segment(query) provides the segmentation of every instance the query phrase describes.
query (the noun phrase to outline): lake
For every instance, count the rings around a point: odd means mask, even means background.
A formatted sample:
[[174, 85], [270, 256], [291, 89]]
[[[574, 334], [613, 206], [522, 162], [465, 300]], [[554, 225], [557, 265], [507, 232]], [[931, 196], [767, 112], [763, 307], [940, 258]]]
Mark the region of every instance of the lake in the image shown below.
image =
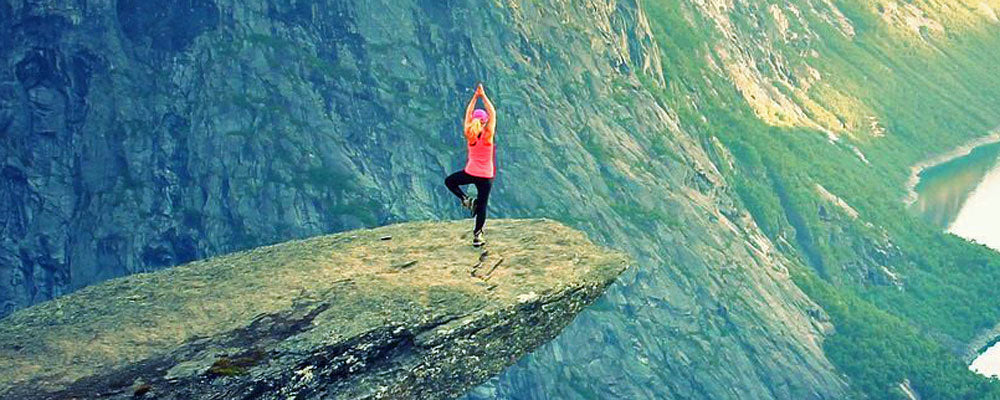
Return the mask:
[[[922, 172], [916, 190], [918, 197], [911, 207], [922, 215], [925, 219], [951, 233], [1000, 251], [1000, 143], [978, 147], [967, 155], [927, 169]], [[970, 369], [982, 375], [1000, 377], [1000, 342], [988, 348], [971, 363]]]

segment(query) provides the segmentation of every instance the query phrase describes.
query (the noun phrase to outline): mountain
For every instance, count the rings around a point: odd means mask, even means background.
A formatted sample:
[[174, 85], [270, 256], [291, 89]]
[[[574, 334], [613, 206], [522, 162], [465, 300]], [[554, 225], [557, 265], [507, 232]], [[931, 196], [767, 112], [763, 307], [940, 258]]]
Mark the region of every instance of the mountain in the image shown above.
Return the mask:
[[464, 161], [458, 118], [477, 80], [483, 80], [498, 109], [499, 174], [491, 198], [490, 214], [507, 217], [548, 217], [585, 231], [598, 243], [627, 252], [639, 264], [554, 340], [472, 393], [471, 397], [738, 398], [902, 398], [903, 387], [927, 398], [986, 397], [999, 389], [966, 370], [963, 359], [977, 338], [1000, 321], [1000, 311], [991, 305], [1000, 264], [995, 253], [946, 235], [909, 213], [902, 202], [913, 165], [975, 139], [998, 127], [1000, 5], [995, 0], [915, 1], [806, 0], [508, 1], [168, 1], [160, 3], [8, 0], [0, 3], [0, 103], [3, 238], [0, 247], [0, 298], [5, 313], [108, 279], [294, 238], [408, 220], [459, 217], [460, 210], [440, 182]]
[[461, 394], [556, 335], [581, 309], [598, 297], [626, 266], [624, 255], [594, 245], [583, 234], [548, 220], [493, 220], [494, 238], [485, 251], [468, 246], [467, 222], [417, 222], [308, 238], [207, 259], [160, 271], [111, 280], [12, 315], [0, 322], [0, 340], [6, 353], [1, 358], [0, 399], [120, 398], [207, 399], [451, 398]]

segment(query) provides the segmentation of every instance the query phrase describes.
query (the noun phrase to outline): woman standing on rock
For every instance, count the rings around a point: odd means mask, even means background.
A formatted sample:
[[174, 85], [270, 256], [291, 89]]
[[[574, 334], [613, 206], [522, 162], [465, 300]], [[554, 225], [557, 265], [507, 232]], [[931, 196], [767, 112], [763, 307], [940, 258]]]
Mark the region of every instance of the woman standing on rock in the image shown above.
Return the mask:
[[[475, 217], [473, 246], [480, 247], [486, 243], [483, 231], [488, 201], [495, 173], [495, 137], [496, 115], [494, 106], [485, 93], [483, 86], [479, 84], [466, 109], [463, 125], [468, 155], [466, 166], [461, 170], [452, 174], [445, 179], [445, 186], [459, 198], [463, 206], [468, 209]], [[468, 196], [461, 190], [460, 185], [475, 184], [478, 198], [472, 198]], [[479, 98], [483, 100], [486, 110], [474, 108]]]

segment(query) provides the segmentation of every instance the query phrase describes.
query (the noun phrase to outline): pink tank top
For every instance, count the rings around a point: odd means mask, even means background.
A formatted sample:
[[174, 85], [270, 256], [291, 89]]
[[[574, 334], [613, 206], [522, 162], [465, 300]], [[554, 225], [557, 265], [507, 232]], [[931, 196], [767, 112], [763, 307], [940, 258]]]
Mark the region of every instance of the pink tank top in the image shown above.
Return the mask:
[[494, 144], [487, 144], [485, 140], [477, 140], [474, 145], [467, 144], [468, 154], [468, 160], [466, 165], [464, 171], [470, 175], [483, 178], [493, 178], [495, 174], [494, 159]]

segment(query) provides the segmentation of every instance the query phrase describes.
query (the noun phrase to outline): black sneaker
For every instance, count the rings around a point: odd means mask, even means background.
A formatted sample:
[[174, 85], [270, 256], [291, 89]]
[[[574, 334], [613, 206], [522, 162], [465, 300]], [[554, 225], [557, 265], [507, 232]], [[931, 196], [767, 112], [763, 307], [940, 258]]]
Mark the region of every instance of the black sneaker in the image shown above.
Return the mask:
[[472, 243], [474, 247], [480, 247], [486, 244], [485, 236], [483, 231], [480, 231], [474, 235], [474, 238]]

